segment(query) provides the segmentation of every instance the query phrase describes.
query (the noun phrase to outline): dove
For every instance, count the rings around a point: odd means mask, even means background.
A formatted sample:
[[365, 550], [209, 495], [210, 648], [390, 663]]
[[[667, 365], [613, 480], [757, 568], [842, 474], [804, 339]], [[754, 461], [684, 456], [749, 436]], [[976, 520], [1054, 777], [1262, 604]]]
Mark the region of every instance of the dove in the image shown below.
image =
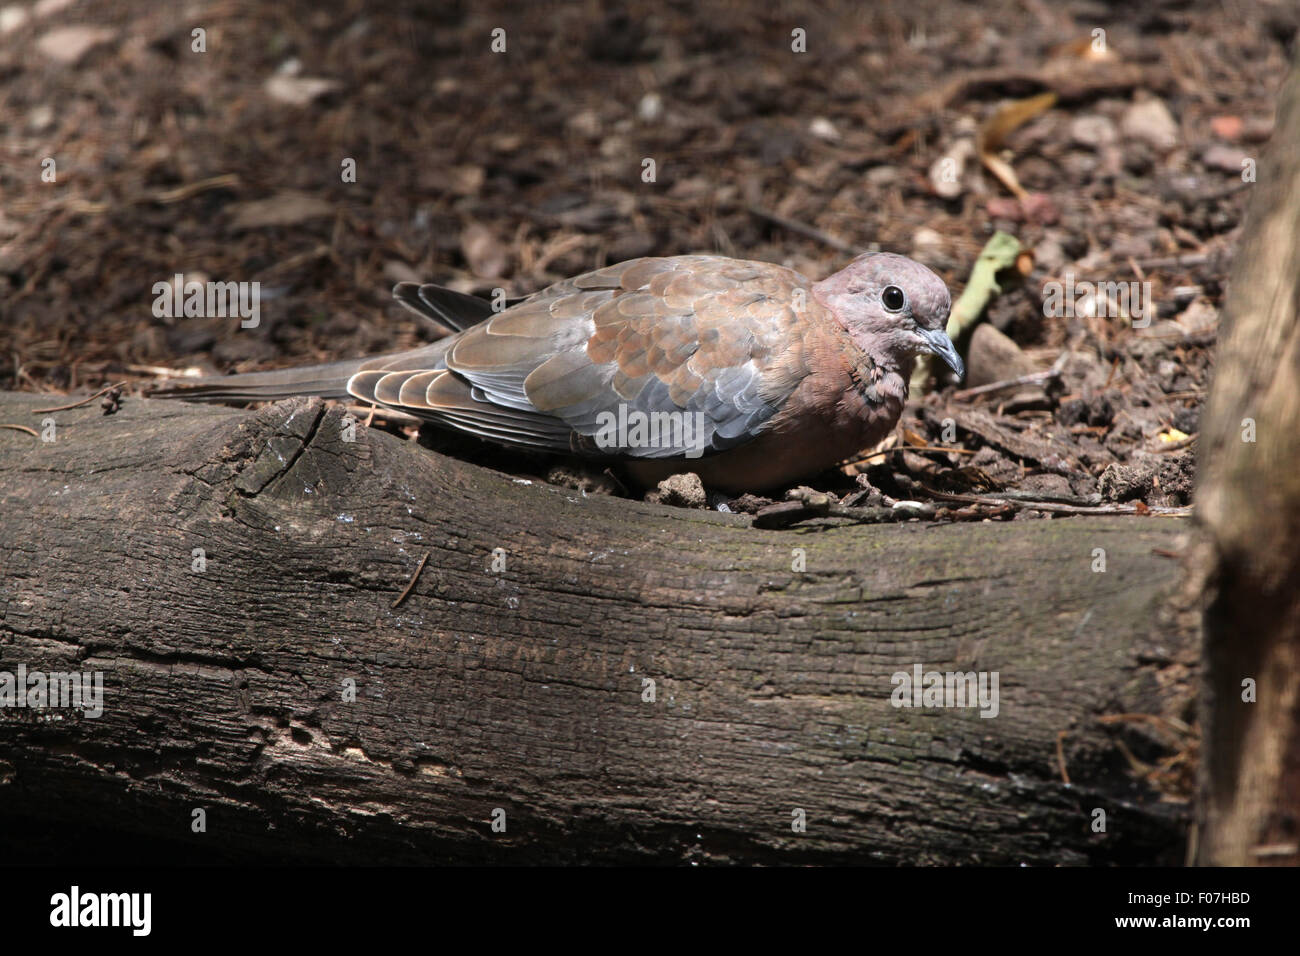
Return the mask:
[[649, 487], [675, 472], [694, 471], [708, 487], [730, 494], [789, 487], [849, 458], [888, 435], [903, 412], [914, 357], [934, 353], [961, 377], [964, 364], [944, 330], [952, 299], [942, 279], [924, 265], [901, 255], [868, 252], [819, 282], [777, 264], [705, 255], [637, 258], [566, 279], [502, 307], [434, 284], [398, 283], [393, 292], [399, 303], [447, 328], [449, 336], [412, 350], [303, 368], [218, 377], [153, 390], [154, 397], [227, 402], [270, 401], [306, 394], [371, 403], [503, 445], [540, 452], [622, 461], [632, 480]]

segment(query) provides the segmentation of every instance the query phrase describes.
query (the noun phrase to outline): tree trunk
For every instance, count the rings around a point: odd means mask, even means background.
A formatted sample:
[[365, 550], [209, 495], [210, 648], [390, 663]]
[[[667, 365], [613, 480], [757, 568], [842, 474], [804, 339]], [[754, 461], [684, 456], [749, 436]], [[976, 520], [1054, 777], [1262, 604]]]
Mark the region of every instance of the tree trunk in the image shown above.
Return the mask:
[[1198, 860], [1205, 864], [1238, 865], [1253, 863], [1300, 864], [1300, 322], [1300, 96], [1300, 68], [1294, 67], [1279, 100], [1272, 143], [1259, 173], [1226, 299], [1215, 379], [1201, 430], [1197, 519], [1203, 529], [1196, 564], [1207, 589], [1204, 660], [1207, 679], [1204, 709], [1205, 749], [1200, 791]]
[[[79, 824], [253, 858], [366, 862], [471, 861], [706, 861], [1050, 864], [1179, 861], [1185, 813], [1132, 768], [1162, 752], [1138, 718], [1103, 722], [1105, 714], [1176, 715], [1188, 699], [1197, 643], [1164, 608], [1177, 582], [1183, 523], [1174, 519], [1071, 519], [956, 525], [847, 525], [825, 521], [781, 531], [752, 529], [747, 518], [593, 496], [513, 479], [359, 425], [351, 442], [341, 410], [301, 399], [254, 412], [134, 400], [109, 417], [95, 407], [32, 415], [49, 397], [0, 393], [0, 422], [55, 422], [54, 442], [0, 430], [0, 670], [103, 672], [105, 707], [98, 719], [54, 710], [0, 709], [0, 828]], [[999, 672], [999, 712], [892, 707], [893, 674], [922, 670]], [[1058, 741], [1073, 783], [1062, 783]], [[207, 832], [192, 833], [201, 808]]]

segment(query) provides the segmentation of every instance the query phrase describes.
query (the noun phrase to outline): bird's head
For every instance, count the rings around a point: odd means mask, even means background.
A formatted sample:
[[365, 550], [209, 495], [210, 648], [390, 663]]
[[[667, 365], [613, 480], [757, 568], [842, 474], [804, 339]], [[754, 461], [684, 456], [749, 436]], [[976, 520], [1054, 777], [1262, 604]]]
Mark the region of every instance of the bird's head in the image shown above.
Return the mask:
[[942, 279], [929, 268], [907, 257], [889, 253], [868, 253], [854, 259], [849, 265], [813, 286], [813, 295], [830, 311], [858, 345], [876, 360], [891, 360], [904, 369], [903, 360], [925, 353], [937, 354], [960, 378], [964, 373], [963, 363], [945, 330], [952, 299]]

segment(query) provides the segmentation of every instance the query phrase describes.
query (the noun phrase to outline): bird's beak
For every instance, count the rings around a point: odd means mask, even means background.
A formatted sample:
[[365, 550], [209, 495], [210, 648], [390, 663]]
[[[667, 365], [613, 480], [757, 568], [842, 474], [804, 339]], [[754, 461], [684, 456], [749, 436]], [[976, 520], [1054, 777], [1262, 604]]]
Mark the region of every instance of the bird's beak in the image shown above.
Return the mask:
[[935, 330], [917, 329], [920, 335], [932, 353], [938, 356], [955, 372], [959, 379], [964, 376], [964, 365], [953, 343], [943, 329]]

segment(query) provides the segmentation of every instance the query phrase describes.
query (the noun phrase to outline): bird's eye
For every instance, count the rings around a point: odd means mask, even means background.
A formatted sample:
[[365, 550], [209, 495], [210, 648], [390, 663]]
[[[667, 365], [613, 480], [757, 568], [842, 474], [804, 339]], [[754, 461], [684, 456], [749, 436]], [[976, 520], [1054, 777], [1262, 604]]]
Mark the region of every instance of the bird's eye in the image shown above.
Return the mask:
[[884, 306], [889, 312], [897, 312], [902, 310], [906, 305], [906, 295], [899, 287], [892, 285], [886, 287], [882, 293], [881, 299]]

